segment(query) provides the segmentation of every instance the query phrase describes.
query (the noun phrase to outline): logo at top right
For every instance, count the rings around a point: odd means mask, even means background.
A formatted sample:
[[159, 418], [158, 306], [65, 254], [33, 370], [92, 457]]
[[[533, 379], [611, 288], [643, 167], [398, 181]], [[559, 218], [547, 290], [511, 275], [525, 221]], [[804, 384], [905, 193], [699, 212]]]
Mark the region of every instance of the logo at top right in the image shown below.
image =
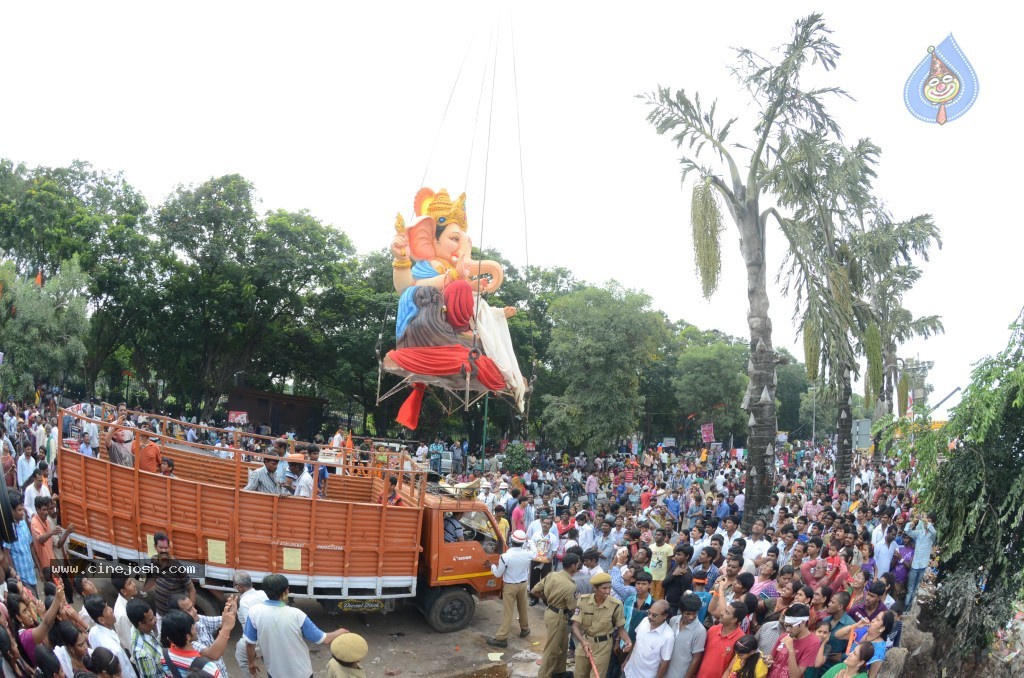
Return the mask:
[[928, 53], [920, 62], [907, 80], [904, 90], [905, 104], [912, 115], [925, 122], [942, 125], [957, 119], [969, 110], [976, 101], [979, 87], [977, 78], [973, 68], [951, 34], [938, 45], [929, 47]]

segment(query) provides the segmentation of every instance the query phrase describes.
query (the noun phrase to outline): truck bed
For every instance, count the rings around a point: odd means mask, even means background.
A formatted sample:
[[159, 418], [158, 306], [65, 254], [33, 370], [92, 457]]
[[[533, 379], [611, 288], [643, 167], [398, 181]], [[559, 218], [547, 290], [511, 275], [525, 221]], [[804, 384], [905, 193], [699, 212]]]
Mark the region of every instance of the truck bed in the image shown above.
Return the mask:
[[[73, 554], [96, 560], [146, 561], [153, 552], [152, 537], [158, 531], [170, 535], [173, 557], [205, 566], [196, 580], [206, 588], [231, 590], [234, 572], [245, 571], [257, 582], [269, 573], [286, 573], [295, 596], [323, 598], [374, 598], [403, 597], [415, 594], [421, 534], [425, 475], [422, 471], [400, 471], [383, 467], [339, 463], [330, 477], [326, 499], [285, 497], [241, 490], [254, 463], [214, 456], [197, 444], [191, 452], [178, 440], [160, 437], [163, 453], [175, 460], [175, 479], [79, 454], [61, 440], [58, 456], [62, 524], [75, 524], [74, 534], [68, 543]], [[406, 507], [385, 506], [375, 501], [390, 476], [397, 476]]]

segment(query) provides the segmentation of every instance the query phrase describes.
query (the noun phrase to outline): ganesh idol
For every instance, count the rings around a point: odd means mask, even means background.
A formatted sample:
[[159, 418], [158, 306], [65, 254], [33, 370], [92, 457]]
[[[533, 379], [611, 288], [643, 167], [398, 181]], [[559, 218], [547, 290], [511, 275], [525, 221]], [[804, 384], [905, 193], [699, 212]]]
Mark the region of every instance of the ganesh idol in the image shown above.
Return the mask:
[[466, 198], [464, 193], [453, 202], [446, 190], [434, 191], [425, 187], [416, 194], [414, 202], [414, 219], [407, 227], [400, 213], [397, 217], [392, 245], [394, 287], [400, 294], [396, 323], [396, 348], [384, 358], [384, 368], [390, 372], [410, 377], [418, 384], [434, 384], [456, 391], [465, 388], [467, 373], [474, 391], [490, 390], [508, 394], [522, 411], [527, 387], [513, 350], [507, 321], [517, 309], [492, 307], [485, 298], [500, 288], [504, 275], [502, 264], [489, 260], [472, 260], [472, 241], [467, 233]]

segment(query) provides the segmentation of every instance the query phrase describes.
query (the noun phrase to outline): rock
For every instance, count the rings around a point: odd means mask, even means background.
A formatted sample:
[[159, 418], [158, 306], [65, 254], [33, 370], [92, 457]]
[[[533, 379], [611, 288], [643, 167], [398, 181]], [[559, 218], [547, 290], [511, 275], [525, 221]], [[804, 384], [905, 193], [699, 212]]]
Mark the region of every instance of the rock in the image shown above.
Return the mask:
[[524, 650], [512, 656], [509, 661], [510, 663], [527, 662], [534, 662], [542, 656], [529, 650]]
[[886, 652], [885, 659], [877, 677], [880, 678], [899, 678], [902, 674], [908, 655], [908, 651], [904, 648], [892, 648]]
[[534, 662], [528, 662], [524, 663], [508, 664], [509, 678], [536, 678], [539, 674], [540, 667]]

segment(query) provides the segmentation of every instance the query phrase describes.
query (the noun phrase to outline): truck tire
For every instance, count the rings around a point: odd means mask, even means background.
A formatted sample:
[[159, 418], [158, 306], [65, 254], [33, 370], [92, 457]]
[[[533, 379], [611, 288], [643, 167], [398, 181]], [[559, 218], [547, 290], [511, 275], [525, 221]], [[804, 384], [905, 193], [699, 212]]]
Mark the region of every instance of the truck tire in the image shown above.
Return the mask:
[[440, 593], [432, 602], [427, 611], [426, 618], [430, 626], [436, 631], [442, 633], [451, 633], [465, 628], [470, 622], [474, 616], [476, 603], [475, 598], [464, 589], [453, 587]]
[[195, 605], [197, 611], [200, 615], [209, 616], [220, 616], [224, 606], [220, 601], [207, 591], [202, 590], [197, 587]]

